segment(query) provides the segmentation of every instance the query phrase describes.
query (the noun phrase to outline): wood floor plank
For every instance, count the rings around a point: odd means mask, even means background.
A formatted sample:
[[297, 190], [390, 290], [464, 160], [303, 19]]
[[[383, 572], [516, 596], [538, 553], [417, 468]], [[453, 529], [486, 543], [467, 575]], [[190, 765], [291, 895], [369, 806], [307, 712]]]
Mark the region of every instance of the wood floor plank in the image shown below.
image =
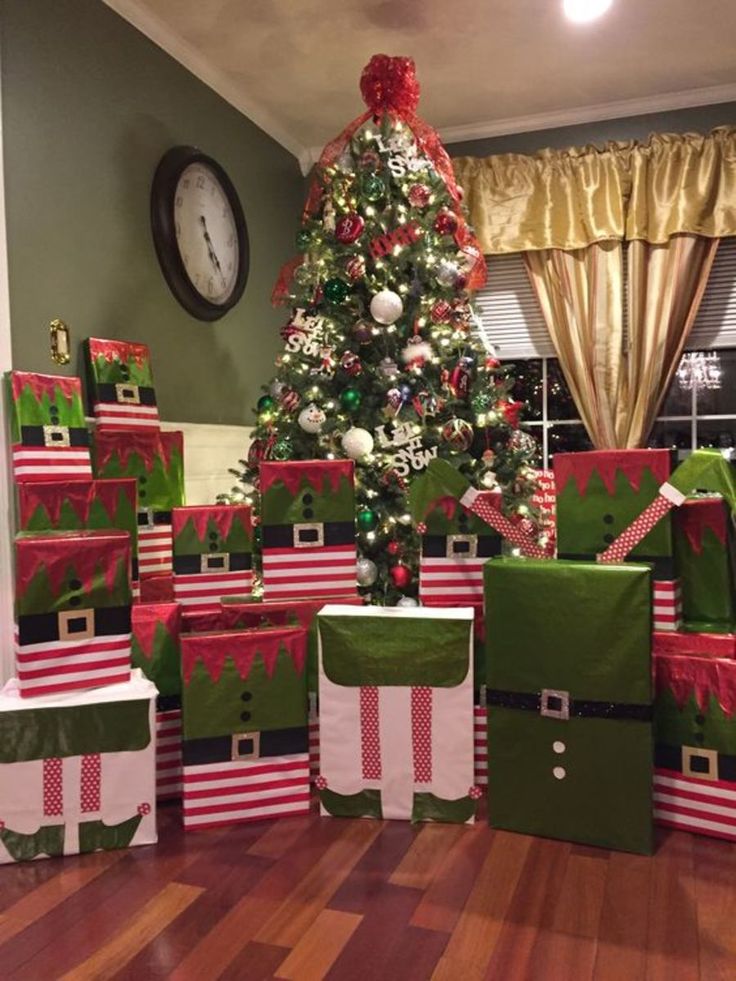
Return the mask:
[[362, 915], [327, 909], [323, 909], [275, 973], [277, 977], [294, 981], [320, 981], [328, 972], [350, 938], [363, 919]]
[[262, 981], [273, 978], [279, 966], [289, 953], [288, 949], [250, 941], [241, 951], [225, 971], [220, 976], [218, 981]]
[[693, 838], [696, 902], [698, 922], [700, 977], [709, 981], [732, 981], [736, 967], [736, 849], [733, 844], [715, 839]]
[[605, 891], [599, 926], [597, 950], [593, 974], [594, 981], [619, 981], [622, 977], [630, 981], [642, 981], [645, 975], [652, 859], [644, 856], [615, 852], [609, 856]]
[[441, 846], [444, 856], [433, 880], [425, 892], [411, 920], [413, 926], [431, 930], [450, 932], [454, 930], [487, 853], [490, 842], [490, 833], [486, 827], [477, 825], [458, 838], [448, 850]]
[[685, 834], [672, 834], [665, 837], [652, 861], [652, 874], [649, 901], [649, 926], [647, 938], [647, 955], [645, 976], [648, 981], [697, 981], [699, 973], [698, 967], [699, 947], [694, 881], [693, 837]]
[[135, 918], [110, 941], [98, 949], [94, 954], [62, 976], [61, 981], [106, 981], [111, 978], [147, 944], [202, 894], [202, 888], [171, 882], [157, 896], [150, 900]]
[[329, 908], [349, 912], [362, 913], [369, 909], [376, 898], [381, 896], [391, 874], [401, 861], [418, 834], [418, 830], [407, 822], [401, 821], [385, 821], [379, 834], [330, 899]]
[[273, 824], [248, 848], [248, 854], [268, 858], [279, 858], [292, 848], [295, 844], [305, 833], [307, 829], [303, 817], [281, 819]]
[[400, 864], [392, 874], [389, 881], [395, 885], [426, 889], [438, 871], [445, 856], [445, 849], [451, 847], [465, 831], [472, 829], [457, 825], [425, 824], [422, 828]]

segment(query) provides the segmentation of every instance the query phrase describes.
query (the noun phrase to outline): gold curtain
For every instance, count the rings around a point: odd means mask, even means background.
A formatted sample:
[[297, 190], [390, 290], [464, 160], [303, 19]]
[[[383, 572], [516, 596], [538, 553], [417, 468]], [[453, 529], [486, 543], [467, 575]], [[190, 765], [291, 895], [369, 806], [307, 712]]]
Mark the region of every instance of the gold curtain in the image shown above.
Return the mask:
[[591, 146], [561, 150], [546, 149], [534, 155], [506, 154], [482, 158], [456, 158], [453, 163], [459, 183], [463, 186], [472, 223], [486, 255], [545, 249], [573, 250], [610, 239], [639, 239], [663, 245], [674, 234], [686, 233], [716, 238], [736, 235], [736, 127], [721, 127], [704, 136], [695, 134], [651, 136], [647, 143], [609, 143], [601, 148]]

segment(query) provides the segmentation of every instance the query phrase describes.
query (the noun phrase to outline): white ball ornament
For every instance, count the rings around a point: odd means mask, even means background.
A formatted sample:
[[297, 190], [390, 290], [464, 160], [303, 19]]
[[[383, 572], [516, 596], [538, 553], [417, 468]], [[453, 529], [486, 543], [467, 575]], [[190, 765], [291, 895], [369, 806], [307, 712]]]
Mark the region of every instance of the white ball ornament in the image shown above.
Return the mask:
[[357, 560], [356, 567], [356, 577], [358, 585], [365, 587], [371, 586], [376, 581], [378, 573], [376, 564], [372, 560], [362, 557]]
[[451, 262], [447, 260], [443, 260], [436, 266], [436, 279], [442, 286], [453, 286], [459, 274], [459, 268], [456, 263]]
[[326, 416], [323, 410], [314, 403], [309, 403], [299, 414], [298, 419], [298, 423], [302, 430], [310, 434], [318, 434], [326, 420]]
[[272, 397], [278, 399], [279, 397], [286, 387], [284, 383], [277, 379], [274, 379], [271, 383], [269, 390]]
[[375, 321], [383, 325], [391, 325], [403, 314], [403, 302], [398, 294], [390, 290], [382, 290], [373, 296], [370, 305], [370, 311], [371, 315]]
[[342, 437], [341, 444], [344, 451], [350, 459], [357, 461], [371, 453], [374, 446], [374, 441], [373, 437], [367, 430], [357, 427], [352, 427]]
[[397, 601], [396, 606], [399, 607], [418, 607], [419, 604], [416, 598], [409, 596], [403, 596]]

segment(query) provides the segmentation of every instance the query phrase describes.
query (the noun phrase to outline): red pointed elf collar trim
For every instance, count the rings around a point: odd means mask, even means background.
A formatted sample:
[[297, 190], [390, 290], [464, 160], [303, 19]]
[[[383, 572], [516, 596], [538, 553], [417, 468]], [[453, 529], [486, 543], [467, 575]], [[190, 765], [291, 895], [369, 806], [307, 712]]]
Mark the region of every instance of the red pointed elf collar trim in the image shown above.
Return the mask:
[[681, 709], [690, 697], [694, 696], [698, 708], [703, 711], [708, 707], [711, 697], [715, 698], [726, 715], [731, 716], [736, 713], [736, 661], [696, 656], [659, 655], [655, 656], [655, 675], [657, 692], [670, 690]]
[[293, 496], [306, 481], [318, 493], [324, 493], [327, 486], [334, 494], [338, 490], [341, 479], [345, 478], [351, 483], [354, 478], [354, 463], [350, 460], [307, 460], [309, 461], [263, 462], [260, 468], [261, 494], [277, 482], [282, 482]]
[[204, 541], [210, 522], [214, 523], [223, 538], [227, 538], [231, 531], [234, 522], [241, 524], [249, 538], [252, 537], [252, 525], [251, 508], [246, 505], [207, 505], [174, 508], [172, 512], [172, 529], [174, 537], [178, 536], [183, 530], [187, 522], [191, 522], [196, 534], [200, 541]]
[[669, 478], [671, 467], [670, 454], [668, 450], [643, 450], [607, 450], [576, 453], [557, 453], [554, 458], [554, 473], [558, 495], [563, 492], [569, 480], [574, 479], [580, 496], [585, 496], [592, 476], [596, 474], [603, 483], [609, 495], [614, 496], [617, 473], [622, 472], [634, 491], [638, 492], [645, 471], [650, 470], [659, 486]]
[[303, 672], [306, 659], [306, 631], [300, 627], [287, 628], [279, 627], [206, 634], [183, 635], [181, 639], [182, 669], [184, 683], [189, 685], [197, 661], [201, 661], [213, 683], [217, 683], [228, 659], [232, 660], [242, 680], [246, 680], [257, 657], [263, 660], [268, 678], [273, 677], [280, 651], [284, 650], [292, 660], [298, 675]]

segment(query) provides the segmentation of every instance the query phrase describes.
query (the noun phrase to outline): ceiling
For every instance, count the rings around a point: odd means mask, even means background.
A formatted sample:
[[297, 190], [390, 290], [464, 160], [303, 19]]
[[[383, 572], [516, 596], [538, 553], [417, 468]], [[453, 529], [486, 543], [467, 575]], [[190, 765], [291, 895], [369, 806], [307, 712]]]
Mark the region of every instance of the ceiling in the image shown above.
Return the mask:
[[585, 25], [573, 25], [562, 16], [560, 0], [205, 0], [104, 0], [300, 158], [303, 166], [363, 108], [358, 87], [360, 72], [373, 53], [412, 55], [423, 91], [418, 112], [439, 130], [447, 142], [613, 117], [736, 100], [736, 2], [732, 0], [617, 0], [601, 20]]

